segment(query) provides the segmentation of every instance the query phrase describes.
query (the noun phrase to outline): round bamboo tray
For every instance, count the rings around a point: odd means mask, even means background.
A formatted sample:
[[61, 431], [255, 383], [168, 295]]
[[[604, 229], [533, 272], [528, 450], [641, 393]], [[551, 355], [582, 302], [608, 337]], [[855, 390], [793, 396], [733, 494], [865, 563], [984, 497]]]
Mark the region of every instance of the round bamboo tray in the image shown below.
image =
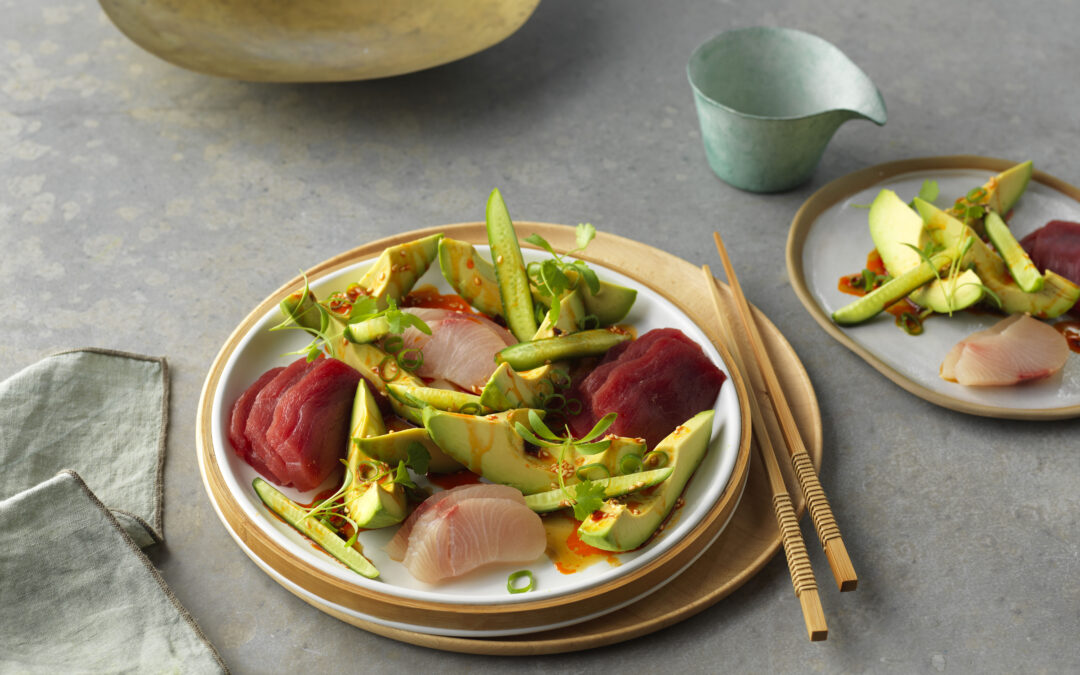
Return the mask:
[[[511, 626], [525, 630], [570, 622], [583, 617], [601, 614], [634, 601], [698, 559], [734, 514], [749, 470], [749, 428], [745, 388], [737, 372], [731, 377], [740, 401], [741, 437], [735, 468], [726, 489], [703, 520], [679, 544], [649, 564], [602, 586], [545, 601], [498, 605], [445, 604], [413, 601], [347, 584], [290, 555], [247, 518], [224, 483], [217, 461], [209, 423], [213, 397], [226, 360], [253, 323], [300, 283], [299, 277], [277, 291], [250, 314], [231, 336], [212, 366], [205, 384], [197, 422], [200, 463], [207, 489], [227, 527], [259, 565], [270, 569], [296, 587], [289, 589], [315, 606], [378, 633], [400, 631], [399, 639], [415, 633], [386, 624], [446, 629], [481, 631]], [[585, 257], [620, 272], [653, 289], [693, 319], [711, 339], [727, 363], [731, 361], [726, 350], [719, 341], [707, 290], [702, 286], [698, 269], [661, 251], [612, 235], [600, 234]], [[355, 262], [373, 256], [387, 246], [440, 231], [459, 239], [482, 243], [486, 236], [482, 223], [469, 223], [406, 233], [368, 244], [326, 261], [307, 273], [312, 280]], [[820, 458], [820, 426], [813, 394], [794, 354], [770, 324], [767, 339], [773, 346], [781, 342], [797, 367], [783, 370], [802, 374], [803, 387], [792, 396], [810, 412], [808, 446]], [[573, 248], [573, 229], [562, 226], [537, 223], [518, 223], [521, 228], [540, 233], [559, 249]], [[755, 570], [776, 550], [770, 538], [767, 554], [748, 561]], [[732, 570], [731, 579], [748, 570], [744, 564]], [[422, 640], [443, 639], [428, 634]]]

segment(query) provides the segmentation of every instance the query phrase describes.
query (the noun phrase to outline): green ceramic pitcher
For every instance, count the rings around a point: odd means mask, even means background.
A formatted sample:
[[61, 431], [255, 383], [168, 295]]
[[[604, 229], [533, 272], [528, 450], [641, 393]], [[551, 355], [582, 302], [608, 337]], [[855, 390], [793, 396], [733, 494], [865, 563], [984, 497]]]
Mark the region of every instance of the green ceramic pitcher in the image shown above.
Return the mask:
[[842, 123], [859, 117], [884, 126], [887, 112], [882, 96], [868, 76], [834, 45], [816, 36], [801, 31], [782, 28], [756, 27], [724, 32], [697, 47], [688, 64], [688, 76], [694, 93], [706, 154], [710, 166], [721, 179], [736, 187], [753, 192], [775, 192], [794, 188], [809, 179], [827, 144]]

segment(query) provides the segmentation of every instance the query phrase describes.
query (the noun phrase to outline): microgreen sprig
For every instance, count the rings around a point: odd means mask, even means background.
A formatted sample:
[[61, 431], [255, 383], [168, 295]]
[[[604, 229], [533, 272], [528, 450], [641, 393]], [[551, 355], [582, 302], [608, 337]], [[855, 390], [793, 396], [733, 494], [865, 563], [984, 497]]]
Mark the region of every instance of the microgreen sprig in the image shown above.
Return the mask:
[[610, 446], [611, 440], [596, 441], [615, 421], [617, 414], [613, 412], [603, 416], [583, 438], [575, 439], [566, 427], [566, 436], [560, 437], [548, 428], [535, 410], [529, 410], [528, 417], [531, 429], [520, 422], [515, 423], [515, 429], [520, 436], [534, 445], [558, 450], [558, 467], [556, 474], [560, 489], [573, 505], [575, 516], [578, 520], [584, 520], [592, 513], [602, 506], [604, 499], [604, 489], [602, 485], [590, 480], [584, 480], [573, 486], [573, 491], [566, 486], [562, 469], [568, 452], [590, 454], [604, 451]]
[[[584, 279], [591, 293], [595, 295], [599, 292], [599, 280], [595, 272], [582, 260], [568, 261], [554, 250], [552, 246], [541, 236], [534, 233], [524, 240], [540, 247], [552, 255], [552, 259], [529, 263], [526, 268], [529, 278], [538, 288], [542, 296], [551, 300], [547, 316], [552, 326], [557, 322], [560, 314], [559, 301], [563, 294], [578, 287], [579, 280]], [[587, 223], [578, 225], [575, 232], [576, 247], [565, 255], [570, 255], [583, 251], [596, 235], [595, 227]]]

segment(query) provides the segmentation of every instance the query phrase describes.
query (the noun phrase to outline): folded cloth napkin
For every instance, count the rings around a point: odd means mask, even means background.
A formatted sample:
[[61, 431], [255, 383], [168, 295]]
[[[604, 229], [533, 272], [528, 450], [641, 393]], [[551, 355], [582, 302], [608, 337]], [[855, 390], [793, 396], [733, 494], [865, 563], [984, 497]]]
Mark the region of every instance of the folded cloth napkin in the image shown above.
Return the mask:
[[162, 542], [162, 473], [168, 412], [168, 373], [166, 360], [104, 350], [85, 349], [53, 355], [0, 383], [0, 671], [33, 672], [227, 672], [218, 654], [139, 548]]

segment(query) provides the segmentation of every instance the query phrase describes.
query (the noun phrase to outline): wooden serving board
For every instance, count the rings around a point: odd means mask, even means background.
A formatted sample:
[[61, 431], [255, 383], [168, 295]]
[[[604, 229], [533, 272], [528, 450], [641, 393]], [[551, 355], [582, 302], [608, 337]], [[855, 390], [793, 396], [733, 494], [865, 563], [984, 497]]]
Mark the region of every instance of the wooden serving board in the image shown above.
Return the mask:
[[[730, 485], [712, 512], [705, 542], [730, 519], [728, 526], [696, 562], [667, 585], [663, 593], [654, 594], [606, 616], [566, 628], [506, 638], [463, 638], [432, 635], [371, 622], [341, 611], [351, 598], [337, 588], [300, 583], [306, 593], [282, 584], [310, 604], [349, 623], [381, 635], [424, 646], [453, 651], [489, 654], [533, 654], [572, 651], [626, 640], [667, 626], [709, 607], [750, 578], [776, 553], [781, 543], [771, 506], [771, 495], [759, 464], [750, 472], [749, 422], [743, 419], [745, 433]], [[600, 233], [584, 257], [618, 271], [655, 290], [689, 316], [711, 339], [729, 364], [727, 351], [717, 338], [719, 332], [709, 290], [703, 285], [699, 268], [662, 251], [618, 236]], [[252, 560], [296, 583], [295, 570], [282, 567], [280, 557], [258, 540], [254, 529], [234, 520], [225, 507], [229, 497], [217, 473], [209, 423], [212, 394], [229, 346], [243, 335], [244, 324], [230, 338], [207, 378], [197, 422], [200, 463], [207, 489], [232, 530], [256, 553]], [[813, 388], [797, 356], [777, 329], [758, 312], [762, 331], [816, 466], [821, 462], [821, 423]], [[566, 603], [562, 620], [593, 613], [582, 609], [614, 607], [634, 597], [601, 589], [585, 603]], [[378, 242], [378, 248], [439, 230], [455, 238], [477, 242], [484, 241], [483, 223], [468, 223], [413, 233]], [[667, 576], [645, 575], [636, 588], [651, 588], [684, 567], [704, 546], [690, 542], [662, 565]], [[540, 233], [557, 249], [568, 250], [574, 247], [572, 227], [523, 222], [516, 224], [521, 230]], [[317, 267], [315, 271], [330, 271], [359, 259], [357, 252], [375, 255], [374, 244], [341, 255]], [[732, 379], [745, 412], [745, 389], [739, 377]], [[789, 463], [784, 464], [790, 488], [798, 494]], [[268, 302], [292, 288], [296, 279], [273, 295]], [[545, 611], [558, 621], [558, 607], [544, 607]], [[796, 506], [801, 514], [804, 500], [797, 495]], [[741, 503], [738, 488], [746, 478]], [[501, 614], [498, 608], [491, 609], [492, 618]], [[729, 312], [735, 317], [734, 305], [729, 304]], [[260, 306], [253, 315], [267, 311]], [[396, 619], [408, 624], [406, 615]]]

